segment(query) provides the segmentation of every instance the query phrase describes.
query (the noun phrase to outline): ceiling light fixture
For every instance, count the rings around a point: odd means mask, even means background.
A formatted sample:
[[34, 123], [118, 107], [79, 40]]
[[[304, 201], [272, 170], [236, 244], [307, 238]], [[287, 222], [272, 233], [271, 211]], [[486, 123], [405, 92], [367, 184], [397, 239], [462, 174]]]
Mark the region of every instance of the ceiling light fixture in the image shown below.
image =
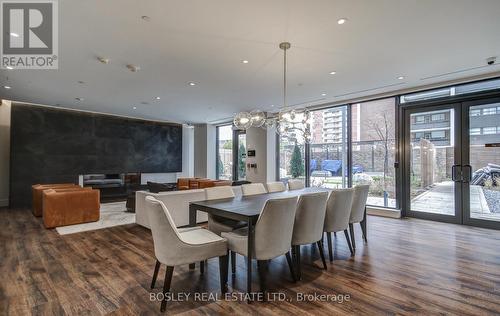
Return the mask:
[[241, 112], [235, 115], [233, 122], [236, 129], [248, 129], [252, 127], [276, 127], [276, 132], [284, 137], [290, 137], [297, 141], [297, 136], [300, 136], [306, 143], [310, 142], [311, 135], [310, 132], [310, 113], [306, 108], [300, 109], [296, 109], [287, 105], [287, 51], [292, 45], [288, 42], [283, 42], [279, 44], [279, 48], [283, 51], [283, 104], [277, 116], [269, 118], [260, 110], [256, 110], [249, 112]]
[[401, 80], [403, 80], [405, 77], [404, 76], [400, 76], [396, 79]]
[[10, 36], [18, 38], [19, 36], [19, 34], [12, 32], [11, 31]]
[[160, 100], [162, 98], [158, 96], [154, 98], [157, 100]]
[[326, 96], [327, 94], [326, 93], [322, 93], [321, 96]]
[[133, 106], [133, 109], [136, 110], [138, 108], [135, 106]]
[[345, 18], [341, 18], [336, 22], [340, 25], [345, 24], [347, 21], [347, 19]]
[[76, 97], [75, 100], [78, 101], [82, 101], [85, 99], [82, 97]]
[[191, 86], [195, 86], [197, 84], [194, 82], [189, 82], [188, 84]]
[[336, 71], [332, 71], [328, 74], [333, 75], [337, 74], [336, 73]]
[[13, 67], [9, 66], [6, 66], [6, 69], [11, 70], [13, 70]]
[[11, 87], [6, 85], [6, 86], [3, 87], [6, 89], [11, 89]]
[[244, 64], [248, 64], [250, 62], [247, 60], [242, 60], [243, 65]]
[[141, 19], [147, 22], [148, 22], [152, 19], [148, 16], [144, 15], [140, 17], [142, 18]]

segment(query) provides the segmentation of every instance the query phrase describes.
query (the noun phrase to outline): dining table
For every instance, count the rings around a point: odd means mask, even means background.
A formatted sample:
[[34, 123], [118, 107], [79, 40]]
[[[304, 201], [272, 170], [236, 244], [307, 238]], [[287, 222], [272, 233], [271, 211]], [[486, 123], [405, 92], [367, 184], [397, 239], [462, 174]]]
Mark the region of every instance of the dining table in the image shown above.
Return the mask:
[[[275, 199], [291, 197], [298, 197], [304, 194], [320, 192], [331, 192], [332, 189], [316, 187], [308, 187], [301, 189], [252, 195], [249, 196], [237, 195], [233, 198], [218, 199], [190, 202], [189, 207], [189, 226], [193, 227], [197, 225], [196, 215], [198, 211], [205, 212], [209, 214], [238, 221], [242, 221], [247, 223], [248, 240], [247, 263], [247, 293], [252, 293], [251, 283], [252, 265], [253, 231], [255, 224], [267, 201], [271, 199]], [[188, 267], [194, 270], [194, 263]]]

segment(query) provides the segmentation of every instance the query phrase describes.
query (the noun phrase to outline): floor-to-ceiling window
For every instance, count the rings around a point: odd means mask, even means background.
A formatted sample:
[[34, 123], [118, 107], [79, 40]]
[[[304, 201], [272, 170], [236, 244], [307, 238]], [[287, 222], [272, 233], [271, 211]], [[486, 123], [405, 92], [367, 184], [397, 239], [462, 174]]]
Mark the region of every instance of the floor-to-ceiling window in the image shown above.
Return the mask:
[[347, 135], [348, 121], [348, 106], [339, 106], [335, 107], [311, 112], [311, 132], [310, 153], [310, 185], [315, 187], [336, 188], [343, 188], [348, 186], [348, 139]]
[[282, 181], [286, 181], [289, 179], [298, 179], [305, 181], [305, 143], [302, 137], [297, 133], [290, 132], [285, 135], [279, 135], [279, 179]]
[[395, 131], [396, 123], [395, 98], [387, 98], [373, 101], [351, 104], [351, 126], [352, 148], [352, 181], [353, 185], [364, 184], [370, 184], [369, 196], [366, 204], [377, 206], [396, 208], [396, 171], [394, 167], [396, 148], [396, 135]]
[[226, 125], [224, 126], [217, 126], [217, 154], [216, 167], [217, 179], [226, 180], [233, 180], [232, 172], [233, 174], [233, 132], [232, 125]]

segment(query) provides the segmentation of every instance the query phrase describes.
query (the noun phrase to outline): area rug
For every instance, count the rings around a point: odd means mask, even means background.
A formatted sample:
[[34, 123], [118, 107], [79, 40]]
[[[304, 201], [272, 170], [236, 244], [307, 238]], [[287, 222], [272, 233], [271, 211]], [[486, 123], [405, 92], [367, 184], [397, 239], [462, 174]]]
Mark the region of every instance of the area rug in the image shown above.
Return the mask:
[[87, 231], [101, 229], [110, 227], [135, 223], [135, 213], [126, 212], [126, 202], [115, 202], [113, 203], [109, 203], [101, 204], [100, 215], [100, 220], [96, 222], [65, 226], [63, 227], [57, 227], [56, 230], [60, 235], [72, 234]]

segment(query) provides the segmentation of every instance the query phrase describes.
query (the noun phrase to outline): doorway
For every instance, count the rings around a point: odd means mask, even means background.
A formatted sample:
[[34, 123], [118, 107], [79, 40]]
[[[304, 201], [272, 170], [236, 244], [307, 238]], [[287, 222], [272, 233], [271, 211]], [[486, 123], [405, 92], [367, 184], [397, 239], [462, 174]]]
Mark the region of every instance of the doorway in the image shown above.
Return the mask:
[[404, 109], [404, 138], [404, 162], [403, 209], [406, 216], [453, 223], [495, 228], [500, 228], [500, 99], [486, 99], [477, 101], [445, 104], [437, 106], [422, 105]]

